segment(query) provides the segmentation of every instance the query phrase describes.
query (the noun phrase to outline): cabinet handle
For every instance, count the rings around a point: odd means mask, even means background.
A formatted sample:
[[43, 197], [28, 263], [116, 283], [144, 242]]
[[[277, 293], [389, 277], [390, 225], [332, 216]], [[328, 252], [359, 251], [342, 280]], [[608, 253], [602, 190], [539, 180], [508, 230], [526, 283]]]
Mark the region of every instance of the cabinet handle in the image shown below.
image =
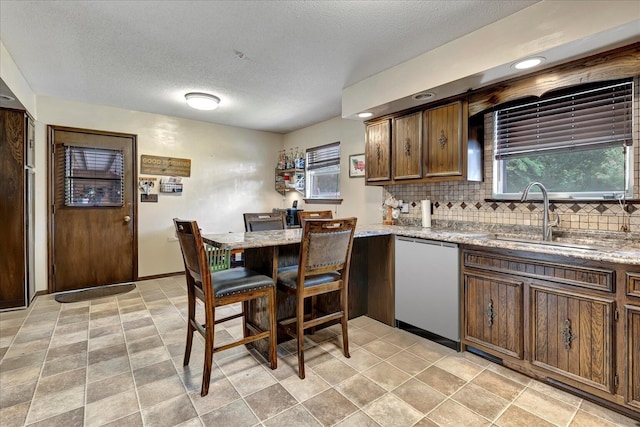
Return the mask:
[[441, 130], [441, 134], [439, 139], [438, 140], [442, 149], [444, 149], [445, 146], [448, 140], [444, 133], [444, 130]]
[[561, 332], [564, 342], [564, 347], [567, 351], [571, 349], [571, 341], [575, 340], [577, 338], [573, 333], [571, 329], [571, 323], [569, 319], [567, 319], [568, 320], [565, 320], [562, 329], [561, 327]]
[[485, 313], [487, 317], [487, 324], [490, 329], [493, 325], [493, 321], [496, 315], [496, 314], [493, 308], [493, 300], [490, 299], [486, 309]]
[[376, 146], [376, 156], [378, 161], [380, 160], [382, 153], [382, 148], [380, 143], [379, 142]]
[[410, 156], [411, 150], [410, 139], [408, 138], [405, 139], [404, 148], [404, 153], [406, 156]]

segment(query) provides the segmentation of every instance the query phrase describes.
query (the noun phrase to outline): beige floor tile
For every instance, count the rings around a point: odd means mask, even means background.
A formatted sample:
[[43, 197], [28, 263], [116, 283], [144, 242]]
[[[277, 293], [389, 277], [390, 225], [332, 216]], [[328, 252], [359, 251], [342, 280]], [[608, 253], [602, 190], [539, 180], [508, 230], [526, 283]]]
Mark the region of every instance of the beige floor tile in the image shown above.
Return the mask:
[[87, 390], [86, 403], [91, 403], [126, 391], [133, 390], [135, 386], [132, 377], [131, 372], [123, 372], [123, 373], [98, 381], [87, 384]]
[[422, 371], [432, 364], [430, 362], [425, 360], [405, 350], [394, 355], [387, 359], [388, 363], [409, 374], [410, 375], [415, 375]]
[[363, 348], [359, 348], [350, 352], [350, 358], [344, 358], [343, 361], [350, 366], [356, 370], [360, 372], [365, 370], [381, 362], [383, 360], [369, 352]]
[[228, 378], [237, 390], [242, 396], [246, 396], [276, 383], [276, 379], [271, 375], [261, 366], [257, 366], [232, 374]]
[[621, 426], [628, 427], [638, 427], [639, 422], [633, 420], [618, 413], [602, 407], [586, 400], [585, 400], [580, 404], [580, 409], [592, 415], [594, 415], [607, 421]]
[[321, 427], [322, 425], [301, 405], [297, 405], [263, 422], [264, 426], [269, 427], [281, 427], [285, 426], [308, 427]]
[[411, 346], [405, 350], [429, 362], [434, 363], [446, 356], [450, 355], [455, 353], [455, 351], [446, 347], [424, 340], [422, 340]]
[[32, 423], [84, 406], [85, 388], [83, 384], [58, 393], [49, 394], [42, 398], [33, 400], [29, 412], [27, 419], [27, 424]]
[[428, 418], [443, 427], [456, 427], [460, 426], [471, 427], [482, 427], [492, 425], [489, 421], [459, 404], [451, 400], [448, 400], [428, 414]]
[[345, 363], [341, 360], [333, 358], [333, 359], [313, 367], [313, 371], [328, 383], [331, 385], [335, 385], [357, 374], [357, 371]]
[[416, 376], [416, 378], [435, 389], [441, 393], [448, 396], [454, 393], [463, 386], [465, 385], [466, 381], [450, 373], [435, 366], [431, 366]]
[[318, 420], [324, 425], [332, 425], [344, 419], [353, 413], [356, 412], [358, 408], [344, 396], [334, 389], [329, 389], [313, 397], [303, 403], [304, 407]]
[[532, 389], [528, 387], [514, 402], [515, 405], [532, 413], [556, 425], [567, 425], [577, 411], [577, 408], [561, 401], [557, 400], [552, 397]]
[[455, 354], [442, 359], [435, 363], [436, 366], [449, 372], [467, 381], [471, 380], [481, 372], [484, 368], [472, 362], [465, 358]]
[[335, 423], [335, 427], [379, 427], [380, 425], [372, 419], [365, 413], [363, 411], [359, 411], [336, 424]]
[[40, 399], [47, 395], [60, 392], [79, 386], [84, 386], [86, 382], [86, 366], [75, 370], [51, 376], [45, 377], [40, 379], [33, 399]]
[[362, 374], [369, 378], [387, 390], [390, 391], [409, 379], [410, 375], [398, 369], [385, 361], [362, 372]]
[[413, 345], [417, 342], [421, 340], [421, 338], [415, 335], [405, 331], [398, 329], [394, 329], [392, 332], [384, 336], [382, 340], [393, 344], [401, 348], [405, 348], [409, 347]]
[[402, 348], [385, 341], [378, 339], [364, 345], [363, 348], [378, 357], [384, 360], [388, 358], [401, 351]]
[[618, 426], [621, 424], [613, 423], [590, 413], [586, 412], [582, 410], [578, 410], [576, 414], [569, 425], [569, 427], [611, 427]]
[[216, 410], [201, 416], [204, 426], [209, 426], [214, 427], [218, 426], [233, 427], [248, 427], [253, 426], [259, 423], [259, 420], [244, 401], [240, 399], [233, 402]]
[[37, 380], [39, 375], [42, 368], [40, 365], [32, 365], [27, 367], [4, 372], [5, 371], [0, 371], [0, 382], [3, 388], [7, 387], [12, 387], [17, 386], [22, 384], [31, 383]]
[[350, 378], [336, 386], [335, 389], [341, 392], [345, 396], [360, 407], [363, 407], [382, 396], [386, 393], [385, 389], [369, 379], [362, 375], [358, 374]]
[[531, 413], [512, 404], [496, 421], [495, 424], [500, 427], [521, 427], [525, 426], [530, 427], [552, 427], [554, 425]]
[[205, 397], [201, 396], [201, 390], [199, 385], [195, 391], [190, 391], [189, 395], [196, 412], [200, 415], [213, 411], [234, 401], [240, 398], [239, 394], [233, 386], [230, 381], [225, 378], [220, 378], [210, 383], [209, 392]]
[[140, 408], [144, 410], [165, 400], [180, 396], [187, 393], [180, 380], [177, 376], [172, 376], [164, 379], [149, 383], [137, 388], [138, 399], [140, 404]]
[[384, 427], [403, 426], [410, 426], [422, 418], [423, 414], [393, 394], [386, 394], [382, 397], [374, 401], [363, 409], [370, 417]]
[[509, 401], [514, 400], [525, 388], [525, 386], [509, 379], [488, 369], [481, 373], [472, 380], [472, 383], [477, 385]]
[[68, 427], [84, 427], [84, 407], [80, 407], [44, 420], [29, 425], [29, 427], [61, 426]]
[[568, 393], [546, 384], [539, 381], [533, 381], [529, 384], [529, 388], [537, 391], [545, 395], [561, 401], [566, 403], [572, 406], [579, 407], [582, 402], [581, 398], [572, 394]]
[[295, 406], [299, 402], [280, 384], [275, 384], [271, 386], [245, 397], [245, 400], [254, 413], [260, 420], [264, 420], [270, 418]]
[[31, 403], [29, 402], [26, 402], [19, 404], [0, 409], [0, 420], [2, 420], [2, 423], [11, 426], [19, 426], [23, 425], [26, 419], [28, 411], [30, 407]]
[[14, 387], [6, 387], [2, 383], [2, 390], [0, 393], [0, 410], [11, 406], [30, 401], [33, 397], [37, 382], [35, 380], [34, 382], [18, 385]]
[[495, 420], [506, 408], [510, 402], [470, 382], [450, 397], [464, 406], [490, 420]]
[[306, 372], [305, 379], [301, 380], [296, 374], [289, 377], [279, 382], [287, 389], [287, 391], [292, 395], [300, 402], [303, 402], [316, 395], [330, 388], [331, 386], [317, 374], [311, 370]]
[[530, 378], [518, 372], [512, 370], [500, 365], [496, 364], [491, 364], [487, 369], [494, 372], [499, 374], [513, 381], [521, 384], [527, 386], [533, 380]]
[[129, 371], [131, 369], [128, 357], [125, 356], [117, 358], [87, 366], [88, 368], [88, 382], [94, 382]]
[[448, 397], [422, 382], [415, 379], [411, 379], [392, 391], [392, 393], [416, 409], [424, 414], [428, 413], [444, 401]]
[[170, 399], [166, 400], [152, 407], [142, 411], [143, 420], [146, 426], [163, 427], [176, 426], [197, 416], [196, 412], [187, 395], [183, 395]]

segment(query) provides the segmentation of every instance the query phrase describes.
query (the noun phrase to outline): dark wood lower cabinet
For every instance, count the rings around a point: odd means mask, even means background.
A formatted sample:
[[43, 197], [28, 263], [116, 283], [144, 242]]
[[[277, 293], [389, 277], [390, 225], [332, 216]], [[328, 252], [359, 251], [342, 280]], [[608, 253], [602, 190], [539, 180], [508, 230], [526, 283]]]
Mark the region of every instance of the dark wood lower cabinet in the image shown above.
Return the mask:
[[466, 340], [485, 346], [499, 352], [519, 359], [523, 359], [523, 334], [522, 327], [523, 323], [522, 310], [522, 282], [495, 278], [474, 273], [464, 273], [465, 312], [467, 316], [464, 333]]
[[531, 360], [533, 364], [569, 377], [575, 380], [611, 393], [615, 392], [612, 366], [613, 332], [613, 314], [614, 300], [588, 296], [541, 287], [531, 286], [532, 318], [531, 326], [532, 338]]
[[464, 349], [471, 347], [499, 360], [512, 369], [599, 402], [640, 420], [640, 299], [637, 292], [640, 275], [640, 265], [622, 265], [553, 255], [469, 246], [462, 246], [463, 333], [462, 344]]
[[627, 378], [628, 383], [627, 388], [626, 402], [630, 405], [640, 410], [640, 306], [625, 305], [626, 318], [627, 352], [627, 361], [628, 365]]

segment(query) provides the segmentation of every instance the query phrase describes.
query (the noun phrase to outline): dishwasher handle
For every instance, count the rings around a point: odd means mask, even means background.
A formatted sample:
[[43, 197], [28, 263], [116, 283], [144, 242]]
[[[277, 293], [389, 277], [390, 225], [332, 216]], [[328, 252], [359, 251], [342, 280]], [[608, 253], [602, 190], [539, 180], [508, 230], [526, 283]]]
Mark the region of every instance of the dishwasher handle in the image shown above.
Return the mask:
[[425, 239], [415, 238], [408, 238], [399, 236], [395, 238], [399, 241], [413, 243], [417, 243], [434, 246], [447, 247], [456, 248], [459, 246], [455, 243], [445, 242], [441, 241]]

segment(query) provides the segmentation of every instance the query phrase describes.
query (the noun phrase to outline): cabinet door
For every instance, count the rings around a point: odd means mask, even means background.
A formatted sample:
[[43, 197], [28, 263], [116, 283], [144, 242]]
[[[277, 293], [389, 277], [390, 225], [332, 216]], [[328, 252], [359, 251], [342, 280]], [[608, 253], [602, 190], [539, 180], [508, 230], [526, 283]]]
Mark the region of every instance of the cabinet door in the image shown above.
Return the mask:
[[421, 177], [422, 149], [422, 139], [421, 135], [422, 119], [422, 114], [419, 112], [406, 116], [396, 118], [393, 125], [394, 135], [393, 139], [394, 179], [408, 179]]
[[462, 102], [457, 102], [448, 105], [425, 111], [424, 120], [426, 126], [425, 135], [426, 140], [425, 147], [425, 177], [454, 176], [463, 174], [463, 162], [462, 143], [463, 139], [462, 110]]
[[523, 304], [522, 281], [486, 276], [480, 274], [466, 272], [464, 276], [464, 305], [465, 319], [464, 332], [466, 341], [479, 344], [497, 352], [520, 359], [523, 359]]
[[577, 381], [610, 393], [614, 392], [612, 347], [613, 341], [613, 320], [614, 300], [535, 286], [531, 285], [532, 320], [531, 329], [533, 335], [531, 356], [533, 364], [563, 375]]
[[378, 122], [374, 122], [366, 125], [366, 145], [365, 150], [366, 164], [365, 166], [366, 180], [372, 182], [390, 180], [391, 176], [391, 120], [383, 120]]
[[640, 306], [635, 306], [627, 305], [625, 308], [626, 315], [627, 351], [626, 361], [627, 359], [627, 390], [626, 401], [628, 404], [640, 409]]

